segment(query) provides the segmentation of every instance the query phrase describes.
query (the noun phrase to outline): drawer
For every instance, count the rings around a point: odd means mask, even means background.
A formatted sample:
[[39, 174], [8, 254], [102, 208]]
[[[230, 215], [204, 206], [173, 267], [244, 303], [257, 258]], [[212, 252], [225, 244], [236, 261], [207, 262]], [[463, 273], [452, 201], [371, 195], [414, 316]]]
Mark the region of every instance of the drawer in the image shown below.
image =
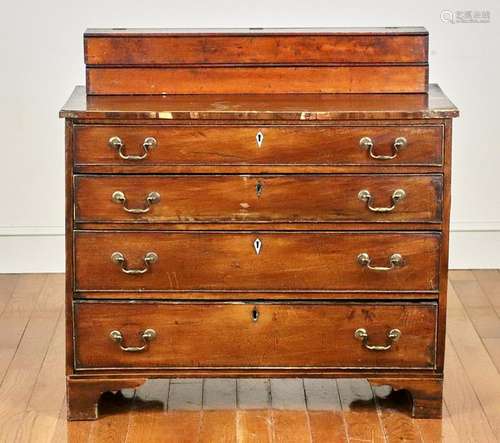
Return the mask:
[[77, 369], [126, 367], [131, 368], [208, 368], [221, 367], [252, 368], [321, 367], [344, 368], [433, 368], [435, 360], [436, 323], [437, 305], [432, 303], [406, 304], [362, 304], [350, 303], [303, 304], [168, 303], [125, 302], [83, 302], [74, 304], [75, 340], [75, 363]]
[[381, 222], [441, 222], [442, 175], [340, 175], [334, 176], [316, 175], [256, 176], [195, 176], [148, 176], [124, 175], [118, 176], [76, 176], [75, 181], [75, 218], [80, 222], [144, 223], [239, 222], [334, 222], [338, 221]]
[[130, 291], [152, 290], [165, 291], [338, 291], [438, 291], [440, 233], [419, 233], [299, 232], [213, 232], [115, 231], [111, 232], [77, 231], [75, 235], [75, 288], [81, 291], [103, 290]]
[[[76, 125], [74, 130], [75, 152], [75, 164], [80, 165], [151, 165], [296, 165], [322, 166], [335, 165], [441, 165], [443, 129], [439, 126], [307, 126], [156, 126]], [[383, 156], [395, 158], [379, 158]]]
[[85, 33], [85, 61], [88, 66], [157, 66], [216, 65], [225, 64], [241, 66], [250, 65], [283, 65], [368, 64], [372, 65], [395, 64], [400, 65], [417, 63], [425, 65], [428, 61], [428, 33], [422, 29], [400, 31], [387, 29], [365, 32], [325, 29], [318, 30], [304, 29], [286, 30], [291, 34], [285, 35], [282, 30], [253, 30], [233, 32], [207, 33], [200, 29], [197, 33], [190, 32], [154, 31], [139, 34], [126, 30], [121, 36], [118, 31], [104, 32], [93, 30]]

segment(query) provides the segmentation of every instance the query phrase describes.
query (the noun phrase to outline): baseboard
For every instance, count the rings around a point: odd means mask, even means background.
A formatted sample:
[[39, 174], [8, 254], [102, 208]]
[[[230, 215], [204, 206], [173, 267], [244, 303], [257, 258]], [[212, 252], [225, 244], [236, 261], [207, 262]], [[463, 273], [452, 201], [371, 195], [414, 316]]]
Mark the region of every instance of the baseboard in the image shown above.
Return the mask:
[[[64, 272], [64, 228], [55, 226], [53, 227], [0, 227], [0, 273], [45, 273]], [[450, 269], [500, 269], [500, 222], [458, 222], [452, 224], [452, 229], [450, 241]]]
[[449, 263], [450, 269], [500, 269], [500, 230], [496, 231], [452, 231], [450, 235], [450, 252]]
[[31, 235], [27, 236], [0, 236], [0, 273], [43, 273], [64, 272], [64, 255], [65, 248], [64, 235]]

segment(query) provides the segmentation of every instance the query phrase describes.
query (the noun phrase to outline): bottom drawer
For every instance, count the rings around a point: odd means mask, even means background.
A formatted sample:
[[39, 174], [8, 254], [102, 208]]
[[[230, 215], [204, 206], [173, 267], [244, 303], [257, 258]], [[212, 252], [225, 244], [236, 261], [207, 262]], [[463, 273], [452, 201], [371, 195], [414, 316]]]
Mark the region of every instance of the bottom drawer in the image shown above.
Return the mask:
[[79, 369], [116, 368], [284, 368], [308, 367], [331, 368], [434, 368], [435, 348], [437, 303], [324, 303], [320, 304], [298, 303], [187, 303], [149, 302], [74, 302], [75, 367]]

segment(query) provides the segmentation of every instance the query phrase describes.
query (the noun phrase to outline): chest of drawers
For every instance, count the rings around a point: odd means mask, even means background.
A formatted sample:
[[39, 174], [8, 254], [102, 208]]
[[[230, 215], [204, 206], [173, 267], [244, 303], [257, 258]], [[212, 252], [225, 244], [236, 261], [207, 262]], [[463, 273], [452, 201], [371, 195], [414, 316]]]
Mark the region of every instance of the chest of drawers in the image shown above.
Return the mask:
[[[414, 417], [438, 417], [441, 411], [445, 326], [450, 186], [451, 124], [458, 111], [435, 84], [422, 93], [262, 94], [139, 95], [91, 95], [78, 86], [60, 114], [66, 119], [67, 379], [69, 419], [96, 419], [98, 399], [102, 392], [138, 386], [151, 377], [358, 377], [411, 392]], [[168, 65], [157, 40], [141, 40], [143, 60], [122, 44], [106, 41], [116, 33], [110, 31], [86, 42], [88, 71], [102, 70], [102, 54], [112, 54], [115, 66], [133, 63]], [[192, 37], [186, 59], [193, 64], [227, 64], [236, 57], [244, 59], [250, 52], [236, 54], [216, 40], [211, 58], [195, 52], [205, 44]], [[320, 52], [311, 52], [307, 42], [291, 40], [273, 54], [288, 67], [289, 45], [299, 45], [308, 64], [323, 63]], [[419, 32], [415, 51], [397, 55], [411, 66], [426, 66], [418, 45], [426, 45], [426, 35]], [[244, 66], [266, 65], [265, 55], [260, 52]], [[345, 41], [355, 63], [360, 54]], [[171, 54], [176, 64], [182, 55], [178, 47]], [[256, 40], [251, 48], [272, 44]], [[172, 44], [165, 33], [163, 45]]]

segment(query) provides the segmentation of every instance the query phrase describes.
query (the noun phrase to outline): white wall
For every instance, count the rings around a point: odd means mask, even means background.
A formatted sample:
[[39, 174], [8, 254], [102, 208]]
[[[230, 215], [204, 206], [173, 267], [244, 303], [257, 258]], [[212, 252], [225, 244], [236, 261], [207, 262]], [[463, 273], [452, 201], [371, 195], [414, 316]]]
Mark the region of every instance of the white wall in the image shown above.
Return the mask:
[[[388, 1], [339, 2], [320, 0], [309, 2], [294, 0], [254, 0], [245, 3], [227, 0], [209, 0], [190, 2], [119, 0], [74, 2], [60, 1], [19, 1], [3, 3], [0, 31], [1, 64], [0, 75], [0, 135], [2, 140], [0, 162], [0, 272], [62, 271], [63, 267], [64, 184], [63, 123], [56, 115], [75, 84], [84, 84], [82, 33], [86, 27], [245, 27], [382, 26], [425, 25], [430, 32], [430, 48], [431, 82], [438, 82], [461, 110], [461, 117], [456, 121], [454, 131], [454, 155], [451, 263], [453, 267], [500, 267], [500, 192], [497, 188], [500, 175], [499, 119], [497, 112], [500, 101], [500, 26], [500, 3], [495, 0], [477, 2], [426, 0], [415, 2]], [[448, 24], [441, 21], [441, 10], [490, 10], [490, 24]]]

